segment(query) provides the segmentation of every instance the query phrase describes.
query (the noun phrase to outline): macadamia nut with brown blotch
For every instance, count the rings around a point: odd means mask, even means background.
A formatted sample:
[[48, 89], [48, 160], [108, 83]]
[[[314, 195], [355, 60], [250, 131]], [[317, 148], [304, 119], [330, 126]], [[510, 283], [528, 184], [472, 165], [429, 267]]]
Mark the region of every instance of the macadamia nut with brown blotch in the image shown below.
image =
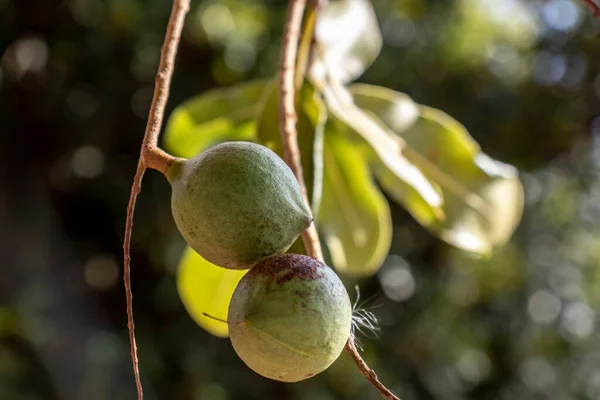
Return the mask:
[[338, 277], [328, 266], [313, 258], [303, 255], [285, 254], [268, 258], [257, 265], [244, 276], [238, 285], [231, 300], [228, 317], [231, 342], [238, 355], [251, 369], [265, 377], [286, 382], [295, 382], [309, 378], [327, 369], [340, 355], [351, 332], [352, 308], [347, 291]]

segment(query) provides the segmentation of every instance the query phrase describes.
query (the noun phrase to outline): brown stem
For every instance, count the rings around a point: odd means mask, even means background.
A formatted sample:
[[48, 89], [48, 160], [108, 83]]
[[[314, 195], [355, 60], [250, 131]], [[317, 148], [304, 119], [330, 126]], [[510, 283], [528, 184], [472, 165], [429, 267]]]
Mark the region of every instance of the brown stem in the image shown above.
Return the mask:
[[590, 9], [595, 17], [596, 17], [600, 18], [600, 5], [598, 4], [593, 0], [582, 0]]
[[[296, 61], [303, 15], [307, 0], [289, 0], [283, 43], [280, 72], [279, 120], [281, 137], [284, 151], [284, 159], [295, 175], [299, 183], [306, 204], [310, 207], [303, 176], [297, 139], [297, 116], [295, 108], [295, 91]], [[350, 354], [361, 373], [379, 390], [383, 397], [389, 400], [400, 400], [378, 380], [374, 371], [369, 368], [356, 349], [352, 334], [346, 343], [345, 350]], [[323, 261], [323, 255], [316, 227], [314, 223], [301, 235], [308, 255], [319, 260]], [[319, 7], [314, 7], [315, 13]]]
[[167, 103], [171, 80], [173, 73], [176, 55], [186, 14], [189, 9], [190, 0], [174, 0], [173, 6], [168, 24], [164, 42], [161, 51], [161, 56], [159, 68], [155, 81], [155, 88], [142, 147], [141, 156], [145, 167], [156, 169], [165, 175], [175, 158], [158, 148], [158, 139], [160, 132], [164, 115], [164, 111]]
[[158, 148], [158, 140], [165, 108], [167, 102], [177, 49], [180, 39], [186, 13], [189, 9], [190, 0], [174, 0], [162, 49], [159, 68], [156, 79], [156, 84], [146, 129], [142, 144], [140, 157], [136, 171], [128, 205], [124, 241], [123, 245], [124, 255], [124, 283], [126, 295], [126, 303], [129, 334], [133, 367], [137, 391], [138, 400], [143, 400], [143, 392], [139, 370], [132, 301], [133, 297], [130, 277], [131, 273], [130, 262], [130, 253], [134, 211], [137, 197], [141, 190], [141, 184], [146, 168], [156, 169], [165, 174], [175, 158]]
[[175, 158], [161, 149], [155, 144], [153, 145], [149, 144], [147, 145], [143, 145], [141, 159], [144, 163], [144, 167], [154, 169], [162, 173], [166, 178], [168, 169], [170, 168]]
[[[303, 14], [307, 0], [289, 0], [283, 43], [280, 72], [279, 121], [285, 161], [294, 173], [300, 185], [305, 202], [310, 208], [310, 205], [304, 180], [297, 140], [297, 116], [295, 108], [295, 65]], [[321, 260], [323, 259], [322, 251], [315, 225], [313, 224], [301, 235], [308, 255]]]
[[126, 222], [125, 235], [123, 246], [124, 254], [124, 282], [126, 297], [126, 303], [131, 356], [138, 397], [138, 400], [143, 400], [143, 393], [139, 370], [135, 332], [132, 301], [133, 297], [131, 286], [130, 274], [130, 256], [131, 238], [133, 223], [133, 218], [137, 196], [141, 190], [141, 182], [146, 168], [140, 158], [136, 171], [128, 205]]
[[389, 400], [401, 400], [396, 396], [379, 381], [375, 372], [375, 371], [368, 367], [365, 361], [363, 360], [355, 346], [353, 338], [351, 337], [346, 344], [345, 350], [350, 354], [361, 373], [379, 390], [383, 397]]

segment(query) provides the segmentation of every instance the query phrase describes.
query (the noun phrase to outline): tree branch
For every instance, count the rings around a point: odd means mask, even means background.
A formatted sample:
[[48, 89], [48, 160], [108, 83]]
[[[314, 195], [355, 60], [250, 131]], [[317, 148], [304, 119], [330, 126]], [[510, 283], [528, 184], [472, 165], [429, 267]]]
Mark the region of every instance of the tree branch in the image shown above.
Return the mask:
[[[311, 208], [303, 176], [297, 138], [298, 134], [296, 126], [297, 118], [295, 107], [295, 78], [300, 79], [296, 74], [296, 59], [298, 55], [298, 44], [304, 11], [308, 0], [289, 0], [283, 43], [280, 72], [279, 114], [280, 130], [284, 153], [284, 159], [295, 175], [301, 188], [305, 203]], [[345, 349], [351, 356], [360, 372], [379, 390], [383, 397], [389, 400], [400, 400], [379, 381], [374, 371], [370, 369], [358, 352], [354, 343], [354, 338], [351, 334], [346, 344]], [[301, 235], [308, 255], [319, 260], [323, 261], [323, 255], [316, 227], [314, 223]], [[318, 6], [312, 10], [316, 13]]]
[[[284, 34], [280, 70], [279, 103], [279, 116], [280, 130], [284, 153], [284, 159], [295, 175], [299, 183], [306, 204], [310, 207], [307, 191], [304, 180], [297, 140], [297, 116], [295, 108], [295, 88], [294, 84], [295, 74], [295, 66], [303, 14], [307, 0], [290, 0], [288, 8]], [[301, 235], [308, 255], [320, 260], [323, 260], [322, 249], [314, 223]]]
[[591, 10], [593, 15], [596, 17], [600, 18], [600, 5], [598, 4], [593, 0], [582, 0], [590, 9]]
[[171, 79], [173, 72], [176, 54], [184, 23], [185, 16], [189, 8], [190, 0], [174, 0], [162, 50], [159, 68], [155, 84], [155, 89], [145, 133], [142, 144], [140, 157], [136, 171], [128, 205], [124, 241], [123, 245], [124, 255], [124, 283], [126, 295], [126, 303], [129, 334], [133, 367], [137, 391], [138, 400], [143, 400], [143, 392], [139, 370], [132, 303], [133, 299], [130, 276], [131, 275], [130, 260], [131, 237], [133, 225], [133, 218], [137, 196], [140, 192], [142, 179], [147, 167], [155, 169], [165, 174], [175, 158], [158, 148], [158, 140], [169, 92]]

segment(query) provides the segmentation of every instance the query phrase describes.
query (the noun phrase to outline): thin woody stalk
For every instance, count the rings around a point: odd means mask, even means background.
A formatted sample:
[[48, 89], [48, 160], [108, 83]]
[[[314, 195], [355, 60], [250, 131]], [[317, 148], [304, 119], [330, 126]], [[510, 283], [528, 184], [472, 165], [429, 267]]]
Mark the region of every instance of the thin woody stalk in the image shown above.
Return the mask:
[[[307, 191], [304, 181], [303, 172], [300, 159], [300, 152], [298, 147], [296, 126], [297, 120], [297, 114], [295, 108], [295, 70], [302, 19], [307, 0], [290, 0], [288, 7], [283, 43], [280, 69], [279, 102], [279, 121], [285, 161], [291, 169], [299, 182], [305, 203], [310, 207]], [[320, 260], [323, 259], [322, 250], [315, 226], [313, 223], [301, 236], [308, 255]]]
[[137, 196], [141, 190], [141, 181], [147, 168], [155, 169], [165, 174], [175, 158], [158, 148], [158, 138], [169, 93], [171, 78], [173, 73], [176, 54], [184, 23], [185, 16], [189, 9], [190, 0], [174, 0], [161, 53], [159, 69], [157, 74], [154, 93], [140, 155], [128, 204], [123, 248], [124, 252], [124, 283], [126, 295], [126, 304], [131, 353], [138, 400], [143, 400], [143, 392], [139, 370], [132, 301], [133, 297], [130, 277], [131, 273], [130, 260], [131, 237], [133, 225], [133, 218]]
[[[303, 15], [306, 7], [306, 0], [289, 0], [283, 43], [280, 72], [280, 85], [279, 108], [280, 130], [284, 153], [284, 159], [294, 173], [301, 187], [305, 203], [310, 207], [302, 170], [297, 139], [298, 134], [296, 129], [297, 115], [295, 108], [295, 94], [297, 82], [301, 82], [302, 77], [298, 77], [296, 73], [296, 60], [298, 56], [298, 43], [300, 36]], [[354, 344], [354, 338], [350, 336], [346, 345], [345, 349], [351, 356], [361, 373], [379, 390], [383, 397], [389, 400], [400, 400], [379, 381], [374, 371], [370, 369], [358, 352]], [[323, 257], [316, 226], [313, 224], [301, 235], [308, 255], [319, 260], [323, 261]], [[308, 20], [311, 24], [311, 18], [316, 18], [316, 15], [311, 15]], [[316, 14], [317, 6], [312, 11]], [[314, 29], [313, 25], [307, 29]]]

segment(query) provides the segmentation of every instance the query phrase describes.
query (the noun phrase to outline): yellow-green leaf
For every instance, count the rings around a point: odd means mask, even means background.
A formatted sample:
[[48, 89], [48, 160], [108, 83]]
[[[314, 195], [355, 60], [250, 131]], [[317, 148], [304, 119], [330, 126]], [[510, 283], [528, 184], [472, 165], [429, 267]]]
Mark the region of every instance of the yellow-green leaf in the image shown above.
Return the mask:
[[[443, 217], [440, 206], [444, 203], [442, 193], [435, 183], [430, 181], [425, 175], [402, 154], [402, 144], [379, 119], [357, 106], [348, 90], [334, 81], [332, 81], [320, 88], [323, 92], [333, 118], [337, 119], [345, 136], [359, 144], [365, 150], [364, 155], [369, 158], [373, 164], [380, 164], [382, 169], [390, 172], [391, 176], [395, 179], [397, 192], [408, 199], [412, 203], [418, 204], [418, 212], [415, 207], [408, 209], [413, 213], [427, 214], [429, 221]], [[410, 125], [410, 120], [414, 118], [411, 114], [411, 103], [404, 102], [401, 108], [401, 117], [394, 122], [399, 125]]]
[[230, 300], [237, 285], [247, 271], [225, 269], [208, 262], [187, 246], [180, 262], [177, 274], [177, 287], [179, 295], [187, 311], [197, 324], [213, 335], [220, 337], [228, 337], [228, 327], [227, 323], [205, 316], [204, 313], [224, 321], [228, 319], [228, 309]]
[[165, 148], [176, 156], [189, 158], [193, 157], [212, 145], [227, 141], [245, 140], [250, 141], [254, 140], [256, 129], [255, 121], [261, 98], [269, 80], [260, 79], [241, 84], [233, 87], [214, 89], [198, 95], [184, 102], [173, 111], [167, 123], [164, 138]]
[[465, 182], [466, 186], [469, 191], [468, 202], [459, 193], [450, 195], [444, 207], [448, 218], [444, 222], [433, 227], [440, 231], [441, 238], [454, 246], [477, 253], [488, 254], [492, 251], [494, 247], [506, 244], [519, 224], [523, 213], [524, 199], [523, 187], [518, 177], [516, 169], [492, 159], [482, 153], [475, 157], [474, 162], [483, 175]]
[[395, 202], [404, 206], [407, 211], [421, 224], [428, 227], [437, 221], [446, 218], [441, 207], [433, 207], [409, 185], [401, 178], [400, 178], [389, 169], [381, 161], [374, 153], [367, 150], [363, 152], [369, 160], [374, 174], [381, 186]]
[[356, 145], [341, 134], [335, 121], [331, 120], [326, 125], [324, 153], [325, 164], [322, 203], [317, 222], [331, 259], [332, 266], [342, 273], [352, 276], [371, 276], [379, 269], [388, 253], [391, 242], [392, 228], [390, 212], [388, 203], [371, 178], [367, 162]]
[[381, 162], [376, 163], [374, 171], [384, 189], [398, 202], [404, 205], [420, 223], [442, 239], [455, 246], [474, 253], [488, 254], [497, 246], [505, 244], [509, 240], [521, 219], [523, 208], [523, 189], [515, 168], [492, 159], [483, 153], [476, 142], [462, 125], [444, 112], [424, 106], [417, 106], [417, 116], [408, 119], [402, 116], [402, 110], [408, 110], [406, 95], [384, 88], [367, 85], [354, 85], [351, 89], [355, 103], [374, 117], [401, 143], [402, 155], [423, 172], [425, 176], [441, 190], [444, 200], [442, 208], [444, 218], [430, 218], [421, 204], [405, 196], [402, 189], [403, 179], [398, 177]]

